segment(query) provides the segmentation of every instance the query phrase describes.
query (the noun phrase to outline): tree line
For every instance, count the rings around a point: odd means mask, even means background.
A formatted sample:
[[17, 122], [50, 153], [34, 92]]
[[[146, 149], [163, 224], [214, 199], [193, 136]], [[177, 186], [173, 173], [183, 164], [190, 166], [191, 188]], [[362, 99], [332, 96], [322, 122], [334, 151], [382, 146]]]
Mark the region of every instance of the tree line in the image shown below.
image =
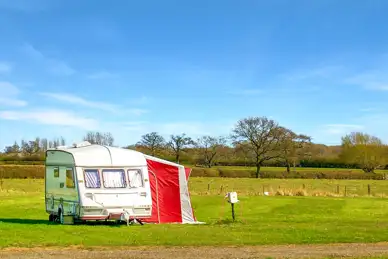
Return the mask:
[[[204, 136], [194, 139], [184, 133], [170, 136], [166, 139], [157, 132], [150, 132], [143, 135], [137, 143], [124, 147], [179, 163], [192, 164], [209, 167], [216, 165], [256, 166], [256, 177], [260, 177], [262, 166], [285, 166], [288, 172], [299, 166], [308, 167], [334, 167], [361, 168], [364, 172], [373, 173], [377, 169], [387, 167], [388, 147], [378, 138], [362, 132], [352, 132], [342, 137], [342, 145], [328, 147], [324, 145], [313, 143], [311, 137], [304, 134], [297, 133], [266, 117], [248, 117], [238, 121], [228, 136]], [[65, 138], [61, 138], [49, 141], [43, 138], [37, 138], [32, 141], [23, 141], [19, 146], [17, 142], [12, 146], [6, 147], [3, 153], [27, 156], [40, 156], [49, 148], [54, 148], [66, 144]], [[114, 139], [111, 133], [87, 132], [82, 140], [95, 144], [115, 146]]]

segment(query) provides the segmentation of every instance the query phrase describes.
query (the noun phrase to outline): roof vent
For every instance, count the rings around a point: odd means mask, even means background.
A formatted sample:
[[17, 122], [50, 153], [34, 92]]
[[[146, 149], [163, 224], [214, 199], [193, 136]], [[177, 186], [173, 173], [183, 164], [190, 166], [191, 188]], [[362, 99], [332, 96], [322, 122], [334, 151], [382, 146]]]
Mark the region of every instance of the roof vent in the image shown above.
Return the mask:
[[77, 148], [81, 147], [90, 146], [91, 144], [91, 143], [87, 141], [84, 141], [79, 143], [75, 143], [74, 142], [73, 147]]

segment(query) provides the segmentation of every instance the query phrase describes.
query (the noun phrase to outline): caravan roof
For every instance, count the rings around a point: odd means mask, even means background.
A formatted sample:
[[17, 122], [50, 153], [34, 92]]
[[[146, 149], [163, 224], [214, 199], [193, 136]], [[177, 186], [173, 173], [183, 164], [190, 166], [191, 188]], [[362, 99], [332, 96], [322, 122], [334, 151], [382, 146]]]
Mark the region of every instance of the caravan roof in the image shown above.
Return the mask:
[[75, 165], [78, 166], [88, 167], [99, 166], [103, 167], [108, 166], [146, 166], [147, 164], [144, 154], [134, 150], [126, 149], [122, 148], [105, 146], [101, 145], [96, 145], [93, 144], [81, 147], [60, 148], [48, 150], [48, 152], [53, 151], [61, 151], [72, 154], [74, 161]]

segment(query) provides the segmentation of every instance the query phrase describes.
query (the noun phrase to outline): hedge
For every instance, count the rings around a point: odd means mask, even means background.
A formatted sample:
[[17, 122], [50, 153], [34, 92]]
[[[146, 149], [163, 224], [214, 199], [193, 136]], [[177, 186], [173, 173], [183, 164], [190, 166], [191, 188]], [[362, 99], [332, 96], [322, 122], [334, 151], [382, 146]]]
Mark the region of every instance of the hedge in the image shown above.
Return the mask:
[[[279, 171], [267, 171], [264, 167], [261, 172], [261, 178], [272, 178], [289, 179], [293, 178], [306, 179], [366, 179], [381, 180], [385, 179], [385, 175], [381, 174], [368, 174], [357, 171], [352, 172], [342, 171], [328, 171], [326, 170], [323, 172], [318, 169], [306, 170], [302, 172], [290, 172], [290, 173]], [[192, 171], [191, 177], [217, 177], [240, 178], [251, 178], [255, 177], [255, 172], [254, 168], [247, 168], [235, 170], [236, 169], [220, 168], [204, 168], [194, 167]], [[44, 178], [44, 166], [40, 165], [0, 165], [0, 178]]]

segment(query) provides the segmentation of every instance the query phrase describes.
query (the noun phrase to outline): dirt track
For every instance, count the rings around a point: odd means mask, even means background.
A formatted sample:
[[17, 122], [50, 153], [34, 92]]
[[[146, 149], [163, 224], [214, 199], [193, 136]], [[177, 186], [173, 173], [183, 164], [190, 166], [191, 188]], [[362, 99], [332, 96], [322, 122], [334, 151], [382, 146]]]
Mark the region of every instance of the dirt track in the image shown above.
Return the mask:
[[9, 248], [0, 250], [0, 258], [13, 259], [25, 259], [29, 258], [38, 259], [46, 259], [50, 258], [61, 259], [71, 259], [76, 258], [91, 259], [126, 258], [124, 259], [141, 258], [154, 259], [172, 258], [176, 259], [181, 258], [243, 258], [265, 258], [269, 257], [276, 258], [308, 258], [339, 257], [349, 257], [372, 256], [387, 255], [388, 259], [388, 243], [359, 244], [354, 243], [352, 244], [309, 245], [287, 245], [265, 246], [224, 247], [128, 247], [127, 249], [121, 248], [95, 248], [91, 249], [73, 248]]

